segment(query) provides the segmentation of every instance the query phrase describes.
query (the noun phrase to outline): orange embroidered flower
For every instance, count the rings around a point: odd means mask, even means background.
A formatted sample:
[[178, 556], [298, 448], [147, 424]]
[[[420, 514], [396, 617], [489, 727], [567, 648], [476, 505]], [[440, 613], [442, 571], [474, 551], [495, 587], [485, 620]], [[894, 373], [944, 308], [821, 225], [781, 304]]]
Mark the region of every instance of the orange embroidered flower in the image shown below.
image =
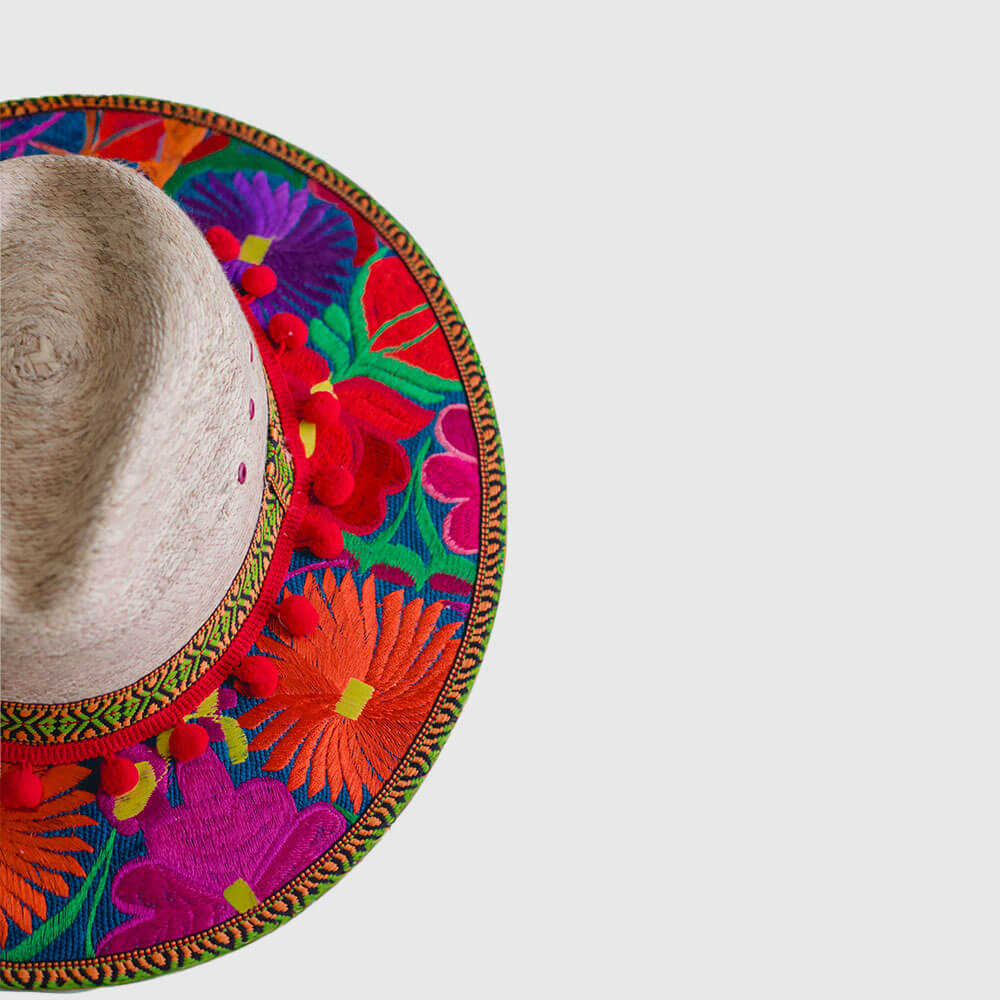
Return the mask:
[[[75, 852], [93, 852], [93, 847], [75, 835], [51, 835], [72, 828], [96, 825], [96, 820], [77, 811], [95, 798], [91, 793], [73, 788], [90, 773], [86, 767], [71, 764], [51, 767], [41, 775], [44, 801], [34, 810], [5, 810], [0, 825], [0, 948], [6, 944], [10, 920], [26, 934], [32, 931], [33, 915], [43, 921], [48, 914], [43, 890], [66, 898], [70, 887], [60, 873], [84, 876], [85, 872], [77, 859], [71, 855]], [[3, 764], [3, 771], [17, 765]]]
[[361, 806], [364, 786], [373, 793], [400, 761], [428, 714], [450, 668], [461, 639], [454, 637], [461, 623], [437, 625], [445, 604], [439, 601], [426, 607], [419, 598], [404, 604], [403, 590], [386, 595], [378, 615], [374, 577], [366, 578], [360, 596], [349, 572], [337, 586], [333, 572], [326, 570], [322, 593], [310, 573], [303, 592], [319, 613], [319, 628], [307, 637], [280, 641], [263, 636], [257, 641], [260, 650], [276, 659], [280, 677], [277, 693], [244, 713], [239, 724], [251, 730], [270, 720], [250, 743], [250, 751], [272, 749], [264, 771], [279, 771], [292, 762], [288, 785], [293, 790], [307, 782], [310, 797], [328, 785], [333, 799], [345, 785], [354, 810]]

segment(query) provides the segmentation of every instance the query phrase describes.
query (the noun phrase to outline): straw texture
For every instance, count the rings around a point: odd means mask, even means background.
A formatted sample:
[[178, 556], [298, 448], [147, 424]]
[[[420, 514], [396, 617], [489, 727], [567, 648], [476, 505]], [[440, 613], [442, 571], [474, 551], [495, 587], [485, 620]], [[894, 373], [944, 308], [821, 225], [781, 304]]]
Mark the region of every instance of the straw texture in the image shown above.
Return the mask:
[[2, 698], [52, 703], [86, 698], [130, 684], [171, 656], [208, 618], [234, 579], [250, 543], [261, 504], [267, 434], [265, 378], [250, 330], [217, 262], [200, 233], [180, 208], [142, 175], [115, 163], [84, 157], [36, 156], [0, 162], [0, 354], [2, 358]]

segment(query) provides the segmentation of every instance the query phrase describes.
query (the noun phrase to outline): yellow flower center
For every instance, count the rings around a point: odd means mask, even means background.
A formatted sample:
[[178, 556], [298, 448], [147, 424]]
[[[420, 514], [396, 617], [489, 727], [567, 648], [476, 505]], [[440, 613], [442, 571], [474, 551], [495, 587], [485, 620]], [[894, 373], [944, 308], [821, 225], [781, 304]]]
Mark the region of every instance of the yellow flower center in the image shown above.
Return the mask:
[[261, 264], [273, 239], [251, 234], [244, 239], [239, 252], [239, 259], [250, 264]]
[[359, 718], [365, 706], [374, 692], [374, 688], [369, 684], [352, 677], [348, 682], [335, 708], [335, 712], [353, 721]]

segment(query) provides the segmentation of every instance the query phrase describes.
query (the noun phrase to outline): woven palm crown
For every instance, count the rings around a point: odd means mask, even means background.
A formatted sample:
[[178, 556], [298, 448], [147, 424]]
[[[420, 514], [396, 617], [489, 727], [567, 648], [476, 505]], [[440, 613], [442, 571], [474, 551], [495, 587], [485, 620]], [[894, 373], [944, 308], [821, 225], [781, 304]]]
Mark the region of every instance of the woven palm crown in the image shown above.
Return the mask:
[[268, 422], [249, 418], [251, 404], [267, 410], [264, 372], [251, 330], [205, 239], [179, 206], [134, 170], [96, 158], [40, 156], [0, 162], [0, 327], [2, 331], [2, 694], [6, 700], [68, 702], [113, 691], [147, 674], [189, 640], [223, 598], [248, 550], [261, 503]]

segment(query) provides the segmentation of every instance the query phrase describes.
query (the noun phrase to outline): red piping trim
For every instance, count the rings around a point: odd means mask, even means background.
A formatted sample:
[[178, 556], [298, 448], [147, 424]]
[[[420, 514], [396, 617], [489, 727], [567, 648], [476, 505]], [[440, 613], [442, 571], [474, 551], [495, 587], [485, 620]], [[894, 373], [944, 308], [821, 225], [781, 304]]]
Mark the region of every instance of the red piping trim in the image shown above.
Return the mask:
[[292, 456], [293, 472], [293, 492], [275, 544], [275, 549], [259, 596], [247, 619], [228, 648], [211, 669], [167, 706], [137, 723], [105, 735], [67, 744], [33, 746], [3, 740], [3, 757], [5, 761], [39, 764], [66, 763], [102, 757], [145, 740], [169, 728], [194, 709], [232, 673], [253, 645], [272, 612], [283, 585], [301, 523], [309, 498], [308, 465], [299, 433], [295, 406], [269, 339], [241, 296], [236, 295], [251, 326], [270, 385], [275, 397], [286, 445]]

